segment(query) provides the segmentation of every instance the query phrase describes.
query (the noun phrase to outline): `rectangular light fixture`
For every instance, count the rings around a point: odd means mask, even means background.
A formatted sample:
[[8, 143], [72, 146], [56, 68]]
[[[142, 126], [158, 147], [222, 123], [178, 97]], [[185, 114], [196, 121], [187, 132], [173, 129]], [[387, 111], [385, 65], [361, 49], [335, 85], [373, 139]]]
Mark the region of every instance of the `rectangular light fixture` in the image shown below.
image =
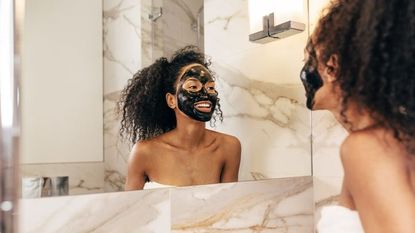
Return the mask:
[[263, 26], [262, 31], [256, 32], [249, 35], [249, 40], [252, 42], [263, 44], [280, 39], [303, 32], [305, 29], [305, 24], [300, 22], [292, 21], [287, 21], [278, 25], [274, 25], [274, 13], [272, 13], [267, 16], [263, 16], [262, 26]]

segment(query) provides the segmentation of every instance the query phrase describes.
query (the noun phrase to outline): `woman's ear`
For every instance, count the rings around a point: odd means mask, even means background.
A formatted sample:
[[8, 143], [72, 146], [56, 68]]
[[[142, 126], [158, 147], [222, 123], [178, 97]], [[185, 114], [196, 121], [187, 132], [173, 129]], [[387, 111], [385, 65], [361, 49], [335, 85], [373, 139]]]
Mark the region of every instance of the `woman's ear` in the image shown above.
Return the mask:
[[174, 109], [175, 109], [177, 105], [176, 104], [176, 96], [170, 93], [167, 93], [166, 96], [166, 101], [169, 108]]
[[326, 71], [328, 79], [329, 82], [333, 82], [337, 80], [337, 76], [339, 72], [339, 68], [338, 57], [337, 55], [331, 55], [329, 59], [326, 64]]

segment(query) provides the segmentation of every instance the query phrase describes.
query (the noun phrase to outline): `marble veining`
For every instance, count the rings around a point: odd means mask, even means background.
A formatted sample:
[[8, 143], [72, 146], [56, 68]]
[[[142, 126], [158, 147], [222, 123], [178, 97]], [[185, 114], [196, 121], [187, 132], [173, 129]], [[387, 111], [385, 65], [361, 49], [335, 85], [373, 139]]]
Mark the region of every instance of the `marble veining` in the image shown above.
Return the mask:
[[140, 21], [141, 14], [140, 10], [141, 8], [140, 1], [132, 0], [122, 0], [118, 1], [114, 0], [108, 0], [103, 2], [103, 41], [104, 49], [103, 53], [104, 59], [104, 94], [105, 94], [121, 90], [124, 86], [126, 82], [138, 69], [141, 65], [141, 19]]
[[175, 0], [171, 1], [163, 1], [163, 15], [160, 20], [162, 31], [163, 48], [162, 49], [163, 53], [162, 55], [169, 58], [176, 50], [188, 45], [197, 45], [203, 49], [203, 20], [202, 16], [203, 10], [203, 1], [199, 0]]
[[[227, 69], [215, 63], [214, 66], [215, 72], [220, 73], [220, 79], [218, 79], [222, 91], [221, 94], [230, 102], [239, 102], [239, 105], [232, 105], [234, 109], [231, 109], [230, 113], [225, 112], [225, 116], [232, 117], [247, 117], [260, 120], [268, 120], [281, 127], [288, 127], [299, 132], [300, 129], [293, 127], [295, 120], [308, 120], [310, 119], [300, 117], [296, 119], [295, 114], [296, 108], [302, 108], [307, 111], [305, 108], [304, 98], [299, 96], [296, 92], [300, 93], [303, 91], [303, 87], [299, 85], [281, 85], [270, 82], [259, 81], [250, 79], [236, 70]], [[300, 130], [306, 129], [306, 132], [309, 122], [299, 122], [305, 127]], [[231, 111], [238, 107], [240, 107], [235, 111]], [[241, 100], [237, 98], [244, 98]]]
[[297, 178], [292, 178], [250, 182], [245, 182], [206, 186], [194, 187], [191, 189], [182, 189], [180, 188], [172, 190], [172, 232], [178, 233], [179, 232], [294, 232], [298, 233], [307, 232], [312, 232], [313, 225], [312, 182], [310, 177], [301, 177]]
[[320, 213], [322, 208], [326, 206], [339, 204], [338, 201], [342, 188], [343, 177], [335, 177], [337, 176], [330, 177], [315, 176], [313, 178], [314, 200], [315, 210], [314, 217], [316, 225], [320, 218]]
[[247, 182], [216, 184], [199, 186], [110, 193], [22, 200], [19, 204], [19, 224], [21, 233], [53, 233], [57, 232], [64, 233], [108, 232], [123, 233], [137, 232], [142, 233], [190, 232], [207, 233], [232, 232], [239, 233], [264, 233], [268, 232], [291, 233], [311, 233], [313, 228], [313, 196], [312, 177], [297, 177]]
[[120, 1], [117, 5], [107, 10], [103, 10], [103, 20], [104, 24], [103, 28], [104, 48], [104, 53], [103, 51], [104, 59], [108, 60], [116, 63], [123, 67], [124, 69], [132, 75], [134, 72], [133, 70], [121, 61], [115, 56], [111, 50], [111, 48], [107, 39], [109, 31], [108, 30], [109, 27], [110, 26], [106, 25], [111, 23], [111, 21], [119, 20], [120, 18], [124, 20], [129, 25], [133, 27], [138, 37], [140, 36], [139, 31], [139, 26], [134, 24], [131, 19], [127, 16], [125, 15], [120, 16], [124, 12], [132, 9], [136, 7], [133, 5], [125, 7], [122, 7], [124, 1]]
[[119, 134], [120, 120], [116, 113], [115, 109], [119, 96], [119, 92], [114, 92], [104, 96], [104, 137], [105, 173], [105, 191], [120, 191], [124, 190], [125, 178], [127, 173], [127, 169], [129, 152], [131, 148], [130, 143], [122, 140]]
[[319, 209], [325, 206], [329, 205], [338, 204], [338, 200], [340, 196], [340, 194], [336, 195], [332, 195], [315, 203], [316, 210], [317, 209]]
[[247, 17], [247, 15], [243, 13], [245, 12], [241, 10], [237, 10], [237, 11], [228, 16], [218, 16], [208, 21], [207, 20], [207, 24], [211, 24], [215, 23], [219, 21], [219, 22], [223, 21], [223, 30], [227, 30], [229, 25], [232, 20], [238, 17], [245, 18]]
[[189, 19], [191, 23], [193, 23], [197, 21], [197, 18], [196, 13], [201, 10], [200, 9], [196, 12], [195, 12], [187, 5], [191, 3], [192, 2], [181, 0], [170, 0], [170, 1], [181, 9]]
[[126, 233], [164, 233], [169, 232], [170, 226], [170, 203], [169, 190], [164, 190], [148, 191], [101, 194], [85, 195], [77, 196], [21, 200], [19, 217], [21, 233], [57, 233], [82, 233], [86, 232], [117, 233], [121, 232]]
[[239, 180], [254, 180], [265, 178], [310, 175], [310, 165], [311, 161], [310, 150], [310, 113], [305, 106], [305, 99], [303, 95], [303, 86], [294, 84], [284, 85], [251, 79], [237, 69], [228, 67], [213, 61], [212, 69], [217, 77], [217, 85], [221, 106], [224, 113], [224, 123], [216, 123], [213, 129], [237, 136], [242, 143], [242, 154]]
[[141, 51], [145, 51], [141, 48], [142, 36], [141, 25], [144, 17], [144, 9], [148, 1], [126, 0], [107, 0], [103, 2], [104, 4], [103, 15], [104, 63], [104, 133], [104, 173], [105, 191], [123, 191], [127, 167], [128, 156], [130, 148], [128, 143], [121, 140], [119, 133], [120, 121], [117, 115], [116, 108], [121, 91], [127, 83], [128, 79], [132, 78], [133, 74], [141, 67], [142, 59]]
[[[209, 0], [204, 3], [205, 15], [205, 51], [212, 61], [212, 70], [217, 74], [217, 86], [224, 116], [224, 120], [222, 124], [217, 123], [215, 129], [238, 137], [242, 146], [242, 153], [239, 180], [254, 180], [268, 178], [311, 175], [311, 113], [305, 106], [305, 93], [299, 78], [299, 71], [302, 65], [303, 50], [302, 46], [306, 44], [307, 38], [306, 33], [270, 43], [261, 45], [250, 42], [248, 36], [250, 32], [249, 25], [248, 2], [244, 0], [230, 0], [225, 2], [218, 0]], [[304, 20], [308, 19], [304, 12]]]

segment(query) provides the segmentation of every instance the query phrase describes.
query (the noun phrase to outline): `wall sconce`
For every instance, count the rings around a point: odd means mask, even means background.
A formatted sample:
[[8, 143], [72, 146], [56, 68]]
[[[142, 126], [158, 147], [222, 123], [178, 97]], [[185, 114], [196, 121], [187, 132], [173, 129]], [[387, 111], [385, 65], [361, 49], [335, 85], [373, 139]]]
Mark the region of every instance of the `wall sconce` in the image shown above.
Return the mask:
[[249, 35], [249, 40], [252, 42], [263, 44], [279, 39], [285, 38], [289, 36], [297, 34], [305, 30], [305, 24], [300, 22], [292, 21], [287, 21], [281, 24], [274, 26], [274, 13], [272, 13], [267, 16], [263, 16], [262, 24], [263, 30], [253, 33]]

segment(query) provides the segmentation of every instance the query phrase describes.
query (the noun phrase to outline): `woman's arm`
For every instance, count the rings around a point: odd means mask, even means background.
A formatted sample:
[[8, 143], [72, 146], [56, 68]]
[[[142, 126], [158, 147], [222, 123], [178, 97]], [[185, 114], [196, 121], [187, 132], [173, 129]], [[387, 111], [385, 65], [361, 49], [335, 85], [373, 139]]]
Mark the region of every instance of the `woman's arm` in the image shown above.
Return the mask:
[[221, 183], [228, 182], [234, 182], [238, 181], [238, 176], [240, 163], [241, 151], [241, 145], [239, 140], [235, 137], [231, 136], [226, 136], [228, 137], [225, 141], [224, 139], [225, 157], [225, 163], [221, 176]]
[[145, 165], [145, 152], [141, 145], [139, 147], [138, 143], [136, 144], [135, 144], [130, 154], [130, 156], [128, 162], [128, 171], [126, 179], [125, 187], [125, 191], [135, 190], [139, 190], [143, 189], [146, 180]]
[[415, 197], [408, 174], [407, 165], [406, 160], [396, 152], [396, 147], [387, 144], [383, 136], [378, 138], [371, 133], [354, 133], [348, 137], [342, 146], [341, 151], [341, 156], [345, 171], [346, 183], [347, 188], [350, 192], [366, 233], [411, 233], [415, 232]]

